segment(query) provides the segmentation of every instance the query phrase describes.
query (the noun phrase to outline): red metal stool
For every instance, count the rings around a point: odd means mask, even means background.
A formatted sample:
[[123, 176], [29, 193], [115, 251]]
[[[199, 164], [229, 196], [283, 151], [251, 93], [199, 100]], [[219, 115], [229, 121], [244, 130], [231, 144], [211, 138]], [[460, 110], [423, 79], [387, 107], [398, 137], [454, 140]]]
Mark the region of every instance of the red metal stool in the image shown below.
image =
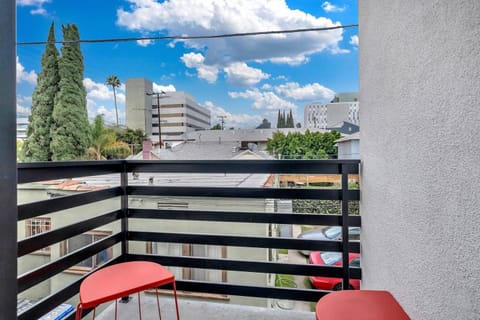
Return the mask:
[[316, 320], [349, 320], [353, 319], [358, 320], [411, 320], [392, 295], [387, 291], [357, 290], [344, 290], [330, 293], [320, 299], [316, 306]]
[[144, 261], [129, 262], [121, 263], [106, 267], [95, 272], [86, 278], [82, 283], [80, 287], [80, 302], [77, 306], [76, 313], [76, 320], [80, 320], [82, 316], [82, 309], [94, 308], [93, 318], [95, 318], [95, 308], [102, 303], [115, 300], [115, 319], [117, 319], [117, 299], [127, 296], [138, 292], [139, 316], [141, 320], [140, 292], [152, 288], [156, 289], [157, 304], [160, 320], [161, 318], [160, 306], [157, 287], [167, 284], [172, 283], [174, 292], [177, 320], [180, 320], [176, 290], [175, 278], [173, 274], [164, 267], [156, 263]]

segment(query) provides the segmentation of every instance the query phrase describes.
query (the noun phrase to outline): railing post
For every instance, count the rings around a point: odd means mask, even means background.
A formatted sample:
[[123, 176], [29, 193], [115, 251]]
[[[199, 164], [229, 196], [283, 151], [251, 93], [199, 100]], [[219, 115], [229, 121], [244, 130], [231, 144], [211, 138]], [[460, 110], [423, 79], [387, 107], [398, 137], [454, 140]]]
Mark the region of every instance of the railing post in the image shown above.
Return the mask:
[[0, 311], [0, 319], [17, 319], [17, 313], [17, 235], [17, 176], [16, 153], [16, 48], [15, 44], [16, 38], [16, 2], [12, 0], [0, 1], [0, 98], [0, 127], [3, 131], [0, 135], [0, 185], [2, 189], [0, 193], [0, 203], [2, 207], [0, 214]]
[[349, 238], [349, 225], [348, 190], [348, 164], [341, 164], [341, 170], [342, 174], [341, 178], [342, 194], [342, 254], [342, 267], [343, 279], [342, 283], [343, 285], [343, 289], [346, 290], [349, 288], [349, 248], [348, 244]]
[[120, 173], [121, 177], [121, 187], [122, 191], [121, 200], [121, 209], [122, 213], [121, 226], [122, 236], [121, 249], [121, 253], [123, 260], [127, 261], [128, 249], [128, 198], [127, 191], [128, 181], [127, 162], [123, 160], [122, 172]]

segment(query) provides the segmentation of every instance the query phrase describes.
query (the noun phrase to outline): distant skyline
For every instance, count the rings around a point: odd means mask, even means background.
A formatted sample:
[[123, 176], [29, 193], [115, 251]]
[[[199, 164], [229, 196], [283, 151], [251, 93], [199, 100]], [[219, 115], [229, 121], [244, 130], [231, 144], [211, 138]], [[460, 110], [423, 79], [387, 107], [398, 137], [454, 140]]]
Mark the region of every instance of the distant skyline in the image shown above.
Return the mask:
[[[90, 43], [81, 43], [85, 67], [84, 82], [87, 92], [89, 118], [104, 113], [107, 123], [115, 123], [115, 112], [112, 89], [104, 83], [109, 75], [117, 75], [123, 84], [117, 91], [120, 123], [125, 124], [125, 79], [144, 77], [153, 81], [155, 91], [186, 91], [212, 112], [212, 126], [219, 122], [218, 116], [226, 116], [225, 127], [256, 128], [266, 117], [275, 127], [278, 110], [292, 110], [295, 121], [303, 123], [303, 107], [310, 102], [329, 102], [336, 93], [358, 91], [358, 28], [325, 31], [215, 39]], [[74, 23], [79, 27], [81, 39], [101, 39], [177, 35], [206, 35], [325, 27], [354, 24], [358, 21], [356, 0], [323, 1], [311, 0], [240, 0], [236, 1], [218, 0], [175, 0], [165, 1], [143, 0], [88, 0], [76, 2], [65, 0], [17, 0], [17, 42], [46, 41], [50, 24], [54, 21], [56, 40], [62, 40], [61, 24]], [[41, 57], [46, 45], [17, 46], [17, 112], [30, 113], [31, 97], [41, 65]]]

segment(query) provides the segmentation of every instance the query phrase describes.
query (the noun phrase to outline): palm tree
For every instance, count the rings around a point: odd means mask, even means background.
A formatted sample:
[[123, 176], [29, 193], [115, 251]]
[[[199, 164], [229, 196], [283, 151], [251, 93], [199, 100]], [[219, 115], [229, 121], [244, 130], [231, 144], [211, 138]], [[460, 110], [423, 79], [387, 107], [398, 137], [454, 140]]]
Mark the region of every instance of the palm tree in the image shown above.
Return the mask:
[[115, 75], [112, 75], [108, 77], [106, 81], [106, 84], [112, 86], [114, 97], [115, 108], [116, 114], [116, 122], [117, 128], [119, 125], [118, 113], [116, 97], [116, 92], [115, 88], [117, 88], [121, 86], [121, 83], [119, 78]]

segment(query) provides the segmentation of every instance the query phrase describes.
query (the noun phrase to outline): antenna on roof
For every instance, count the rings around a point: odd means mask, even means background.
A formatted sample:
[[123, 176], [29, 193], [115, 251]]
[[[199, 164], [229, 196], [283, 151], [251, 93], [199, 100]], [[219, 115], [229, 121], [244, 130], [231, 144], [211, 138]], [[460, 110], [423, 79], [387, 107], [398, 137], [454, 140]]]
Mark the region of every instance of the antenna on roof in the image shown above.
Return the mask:
[[224, 130], [225, 118], [228, 118], [224, 115], [218, 116], [219, 120], [220, 118], [221, 124], [221, 130]]

